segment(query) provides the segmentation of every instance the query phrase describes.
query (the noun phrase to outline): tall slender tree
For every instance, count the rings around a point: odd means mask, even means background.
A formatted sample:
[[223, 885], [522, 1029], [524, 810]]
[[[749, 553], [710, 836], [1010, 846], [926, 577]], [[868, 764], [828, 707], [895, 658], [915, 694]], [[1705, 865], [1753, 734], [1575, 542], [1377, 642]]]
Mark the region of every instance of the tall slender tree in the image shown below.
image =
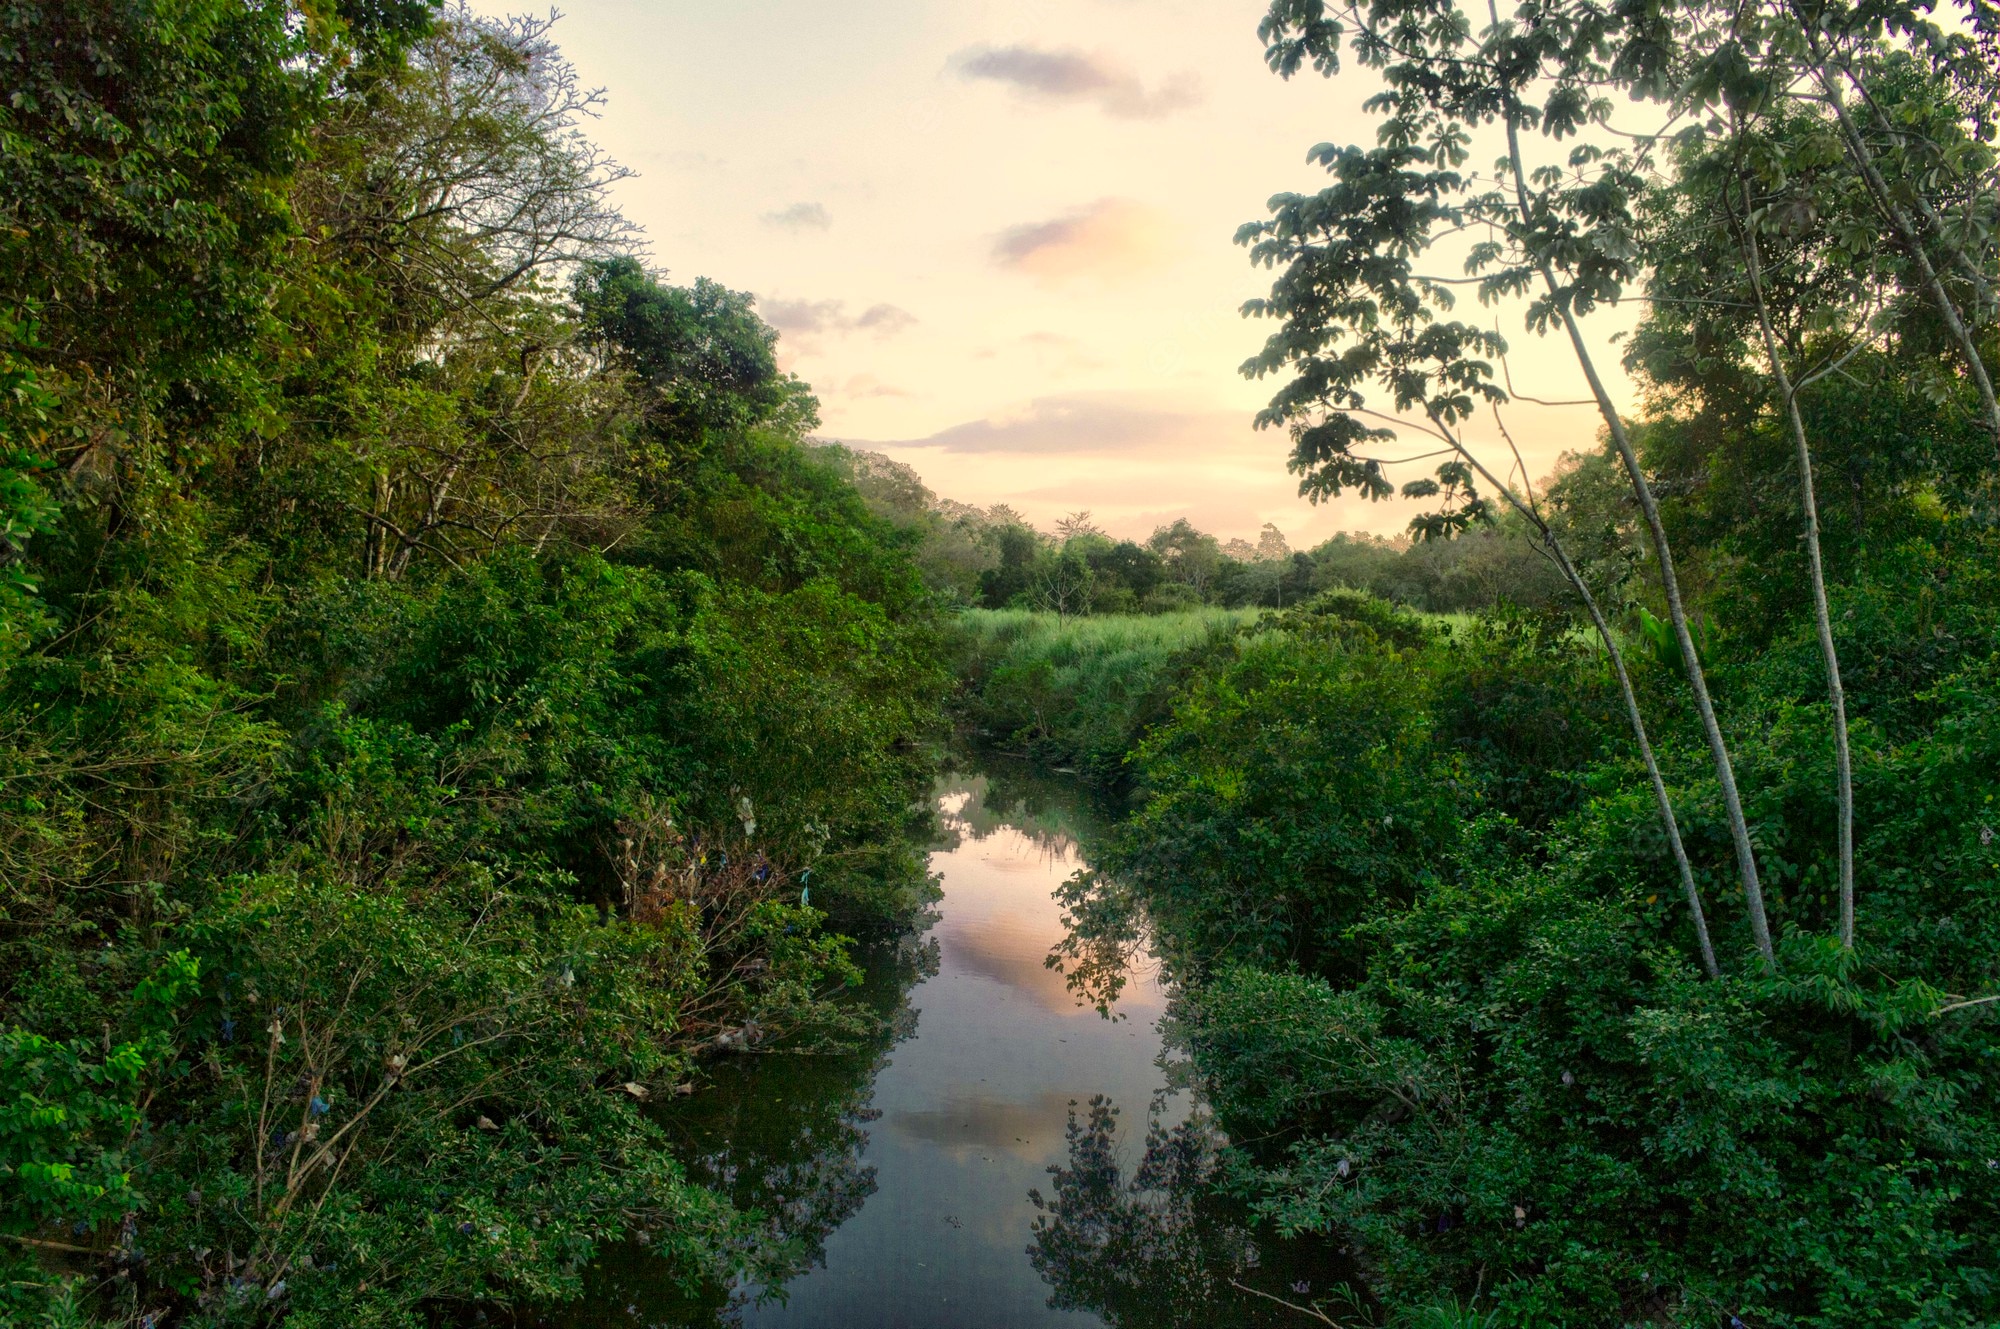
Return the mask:
[[[1552, 146], [1610, 113], [1598, 89], [1618, 78], [1633, 86], [1664, 88], [1670, 34], [1654, 26], [1536, 4], [1520, 23], [1503, 21], [1489, 0], [1487, 25], [1476, 34], [1464, 11], [1398, 3], [1330, 13], [1323, 0], [1278, 0], [1261, 27], [1271, 68], [1288, 77], [1309, 59], [1323, 74], [1338, 72], [1343, 47], [1379, 73], [1388, 89], [1369, 102], [1382, 116], [1376, 150], [1315, 148], [1341, 182], [1313, 198], [1279, 195], [1272, 219], [1238, 231], [1268, 264], [1292, 248], [1272, 301], [1252, 301], [1245, 312], [1283, 317], [1287, 325], [1245, 369], [1256, 374], [1291, 366], [1295, 375], [1259, 420], [1295, 425], [1294, 468], [1306, 471], [1304, 493], [1324, 492], [1336, 482], [1379, 495], [1389, 488], [1376, 466], [1353, 452], [1371, 433], [1342, 408], [1362, 406], [1353, 386], [1374, 361], [1344, 343], [1381, 312], [1352, 294], [1360, 286], [1387, 289], [1381, 270], [1401, 271], [1403, 287], [1392, 298], [1449, 307], [1451, 286], [1470, 278], [1487, 301], [1528, 295], [1528, 327], [1566, 336], [1625, 471], [1648, 530], [1672, 626], [1721, 794], [1755, 945], [1767, 969], [1777, 964], [1756, 855], [1733, 764], [1695, 643], [1668, 533], [1651, 483], [1578, 322], [1602, 303], [1615, 302], [1642, 271], [1636, 206], [1652, 166], [1649, 151], [1576, 144], [1559, 164], [1531, 166], [1524, 155], [1523, 130], [1537, 130]], [[1449, 393], [1504, 399], [1487, 359], [1504, 349], [1498, 339], [1461, 325], [1432, 325], [1417, 350]], [[1465, 279], [1417, 273], [1409, 260], [1446, 233], [1483, 233], [1468, 251]], [[1504, 151], [1491, 174], [1466, 172], [1474, 136], [1499, 128]]]
[[[1238, 233], [1260, 265], [1283, 268], [1268, 299], [1250, 303], [1249, 311], [1281, 320], [1283, 326], [1244, 370], [1255, 376], [1294, 371], [1259, 422], [1290, 427], [1295, 443], [1292, 468], [1305, 476], [1301, 489], [1316, 498], [1354, 489], [1373, 499], [1392, 494], [1383, 459], [1359, 449], [1389, 441], [1400, 424], [1441, 442], [1452, 459], [1437, 467], [1437, 477], [1405, 484], [1404, 496], [1442, 498], [1441, 508], [1411, 522], [1420, 538], [1449, 538], [1487, 517], [1490, 506], [1477, 487], [1481, 479], [1523, 519], [1584, 606], [1607, 652], [1686, 897], [1704, 969], [1713, 978], [1719, 972], [1696, 880], [1616, 634], [1583, 575], [1535, 501], [1495, 474], [1466, 439], [1463, 426], [1483, 403], [1497, 409], [1507, 394], [1493, 383], [1487, 357], [1506, 350], [1498, 334], [1446, 318], [1454, 303], [1448, 284], [1422, 274], [1417, 262], [1432, 245], [1433, 229], [1461, 225], [1470, 211], [1451, 197], [1459, 182], [1455, 147], [1448, 138], [1437, 144], [1320, 151], [1337, 183], [1311, 197], [1282, 196], [1270, 221], [1248, 225]], [[1370, 405], [1370, 390], [1380, 392], [1387, 411]]]

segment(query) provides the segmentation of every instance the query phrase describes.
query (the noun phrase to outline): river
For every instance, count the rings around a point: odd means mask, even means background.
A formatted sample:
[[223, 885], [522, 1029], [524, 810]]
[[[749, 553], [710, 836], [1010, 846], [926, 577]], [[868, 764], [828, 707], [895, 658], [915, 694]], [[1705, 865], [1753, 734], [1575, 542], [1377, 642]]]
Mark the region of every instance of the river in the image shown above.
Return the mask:
[[1047, 1326], [1303, 1323], [1270, 1297], [1308, 1300], [1320, 1254], [1254, 1238], [1239, 1214], [1204, 1193], [1213, 1137], [1187, 1091], [1172, 1092], [1160, 1027], [1168, 996], [1152, 963], [1135, 963], [1109, 1015], [1079, 997], [1045, 959], [1066, 933], [1056, 890], [1080, 869], [1099, 823], [1084, 789], [1000, 758], [942, 782], [937, 795], [942, 836], [930, 859], [943, 893], [928, 933], [871, 951], [861, 1000], [880, 1017], [883, 1034], [869, 1045], [831, 1055], [768, 1054], [717, 1062], [712, 1083], [665, 1117], [683, 1136], [690, 1174], [761, 1214], [756, 1274], [728, 1287], [682, 1290], [660, 1282], [644, 1249], [630, 1248], [604, 1262], [586, 1310], [570, 1324], [754, 1326], [758, 1329], [1025, 1329]]

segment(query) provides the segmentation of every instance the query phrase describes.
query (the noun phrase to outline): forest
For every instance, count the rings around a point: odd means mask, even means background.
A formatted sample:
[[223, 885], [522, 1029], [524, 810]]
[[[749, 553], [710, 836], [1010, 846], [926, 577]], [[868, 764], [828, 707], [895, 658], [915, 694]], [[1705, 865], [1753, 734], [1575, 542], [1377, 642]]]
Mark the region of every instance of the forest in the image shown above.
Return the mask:
[[[1380, 74], [1377, 143], [1313, 149], [1334, 180], [1316, 195], [1282, 194], [1237, 236], [1275, 284], [1245, 311], [1277, 327], [1244, 372], [1282, 381], [1263, 420], [1289, 434], [1305, 492], [1431, 499], [1411, 535], [1430, 542], [1512, 527], [1557, 582], [1455, 618], [1357, 577], [1279, 614], [1171, 635], [987, 623], [975, 652], [978, 716], [1001, 740], [1047, 751], [1130, 787], [1133, 809], [1098, 864], [1067, 887], [1074, 929], [1062, 958], [1079, 989], [1108, 1000], [1149, 927], [1182, 990], [1174, 1028], [1232, 1145], [1204, 1174], [1282, 1232], [1332, 1234], [1355, 1255], [1378, 1314], [1405, 1324], [1973, 1325], [2000, 1317], [1995, 1060], [2000, 680], [2000, 409], [1995, 408], [1995, 11], [1833, 6], [1630, 8], [1527, 4], [1510, 17], [1398, 2], [1361, 9], [1279, 0], [1262, 26], [1274, 73], [1340, 75], [1344, 59]], [[1462, 290], [1529, 298], [1528, 326], [1571, 345], [1602, 409], [1600, 447], [1540, 481], [1508, 458], [1503, 336], [1454, 311]], [[1600, 306], [1637, 292], [1647, 305], [1621, 359], [1645, 390], [1636, 419], [1616, 411], [1580, 326]], [[1145, 1235], [1120, 1252], [1143, 1261], [1157, 1232], [1129, 1210], [1079, 1193], [1077, 1223]], [[1447, 458], [1434, 475], [1394, 487], [1383, 458], [1419, 440]], [[1658, 111], [1676, 133], [1609, 139], [1616, 98]]]
[[[1225, 1323], [1194, 1293], [1162, 1321], [1135, 1300], [1208, 1259], [1200, 1214], [1339, 1254], [1339, 1275], [1265, 1303], [1273, 1323], [1406, 1326], [1952, 1326], [2000, 1323], [2000, 13], [1989, 1], [1461, 5], [1273, 0], [1257, 31], [1274, 78], [1373, 79], [1366, 120], [1311, 150], [1325, 188], [1279, 195], [1235, 236], [1268, 292], [1243, 309], [1265, 341], [1242, 371], [1275, 391], [1258, 422], [1312, 501], [1356, 495], [1418, 511], [1403, 536], [1219, 538], [1184, 518], [1120, 539], [1078, 509], [1045, 531], [1013, 507], [940, 498], [907, 464], [823, 436], [818, 403], [749, 293], [667, 271], [613, 200], [625, 172], [588, 134], [601, 97], [563, 57], [550, 25], [417, 0], [0, 0], [0, 1250], [0, 1323], [71, 1326], [528, 1324], [575, 1304], [614, 1257], [673, 1287], [716, 1290], [811, 1264], [866, 1190], [680, 1147], [718, 1059], [753, 1049], [802, 1054], [806, 1130], [859, 1157], [869, 1077], [900, 1031], [874, 955], [921, 979], [937, 775], [972, 749], [1017, 754], [1100, 791], [1115, 813], [1060, 897], [1068, 933], [1049, 957], [1080, 1001], [1112, 1009], [1148, 952], [1171, 986], [1166, 1043], [1202, 1112], [1154, 1132], [1129, 1180], [1106, 1107], [1072, 1108], [1068, 1147], [1031, 1238], [1051, 1304], [1126, 1325]], [[1549, 475], [1530, 475], [1510, 432], [1509, 336], [1572, 350], [1602, 427]], [[1620, 302], [1643, 311], [1611, 363], [1586, 333]]]
[[645, 1100], [668, 1096], [715, 1041], [845, 1037], [850, 934], [905, 925], [929, 889], [904, 828], [922, 812], [945, 677], [937, 617], [903, 539], [803, 443], [816, 411], [746, 296], [707, 280], [676, 286], [639, 262], [636, 234], [607, 198], [618, 171], [582, 133], [593, 101], [538, 21], [497, 22], [421, 3], [278, 6], [195, 0], [153, 5], [8, 4], [0, 44], [9, 90], [0, 159], [0, 449], [5, 552], [0, 578], [0, 1319], [12, 1323], [422, 1323], [467, 1305], [564, 1301], [607, 1241], [649, 1232], [681, 1276], [739, 1259], [741, 1215], [683, 1174]]

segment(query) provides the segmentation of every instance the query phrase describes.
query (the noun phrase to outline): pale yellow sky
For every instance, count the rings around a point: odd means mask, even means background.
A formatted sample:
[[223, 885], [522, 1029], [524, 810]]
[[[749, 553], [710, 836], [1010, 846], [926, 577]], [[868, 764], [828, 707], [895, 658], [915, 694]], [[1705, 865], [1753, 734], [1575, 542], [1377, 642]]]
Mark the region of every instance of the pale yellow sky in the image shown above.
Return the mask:
[[[958, 0], [870, 0], [839, 6], [793, 0], [574, 0], [553, 34], [588, 82], [605, 86], [609, 103], [592, 136], [639, 175], [618, 187], [620, 204], [650, 235], [651, 261], [683, 283], [701, 275], [758, 294], [761, 312], [782, 330], [784, 362], [814, 385], [823, 405], [824, 434], [909, 462], [940, 495], [980, 504], [1011, 503], [1045, 526], [1070, 509], [1089, 509], [1114, 534], [1140, 536], [1180, 515], [1227, 538], [1273, 521], [1298, 547], [1341, 529], [1401, 531], [1413, 507], [1346, 500], [1315, 509], [1297, 496], [1281, 434], [1253, 431], [1250, 419], [1275, 387], [1237, 374], [1266, 331], [1236, 311], [1269, 285], [1230, 238], [1277, 191], [1318, 189], [1324, 177], [1304, 159], [1315, 142], [1372, 142], [1373, 125], [1359, 107], [1375, 86], [1367, 73], [1279, 80], [1262, 65], [1256, 0]], [[1520, 390], [1551, 399], [1585, 395], [1566, 347], [1526, 333], [1517, 308], [1491, 312], [1515, 348], [1510, 360]], [[1565, 448], [1589, 446], [1598, 426], [1593, 409], [1516, 407], [1508, 420], [1538, 478]], [[1595, 319], [1599, 337], [1631, 325], [1631, 307]], [[1599, 363], [1623, 384], [1609, 346]]]

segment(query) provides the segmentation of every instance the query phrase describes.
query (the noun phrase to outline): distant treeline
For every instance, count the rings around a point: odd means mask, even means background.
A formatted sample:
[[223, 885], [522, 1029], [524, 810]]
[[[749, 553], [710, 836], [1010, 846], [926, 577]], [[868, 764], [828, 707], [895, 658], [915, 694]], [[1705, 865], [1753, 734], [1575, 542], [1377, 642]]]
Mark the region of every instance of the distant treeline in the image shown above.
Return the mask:
[[[1357, 589], [1405, 606], [1435, 612], [1476, 611], [1504, 603], [1540, 608], [1565, 592], [1561, 576], [1507, 518], [1449, 541], [1343, 532], [1309, 550], [1294, 550], [1278, 527], [1266, 523], [1256, 541], [1217, 538], [1183, 519], [1159, 527], [1144, 541], [1114, 539], [1093, 523], [1089, 511], [1075, 512], [1044, 532], [1006, 503], [982, 508], [936, 496], [910, 467], [874, 452], [828, 444], [874, 511], [915, 534], [918, 563], [929, 588], [949, 606], [1044, 610], [1060, 616], [1172, 612], [1201, 606], [1284, 608], [1331, 588]], [[1576, 458], [1566, 458], [1556, 483], [1577, 497], [1598, 490], [1596, 471]]]

